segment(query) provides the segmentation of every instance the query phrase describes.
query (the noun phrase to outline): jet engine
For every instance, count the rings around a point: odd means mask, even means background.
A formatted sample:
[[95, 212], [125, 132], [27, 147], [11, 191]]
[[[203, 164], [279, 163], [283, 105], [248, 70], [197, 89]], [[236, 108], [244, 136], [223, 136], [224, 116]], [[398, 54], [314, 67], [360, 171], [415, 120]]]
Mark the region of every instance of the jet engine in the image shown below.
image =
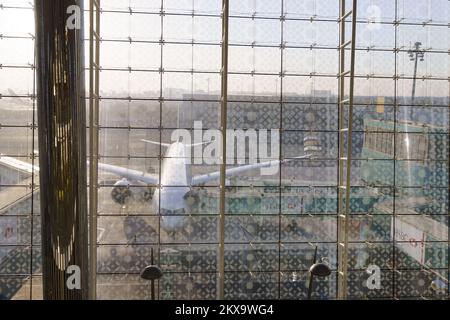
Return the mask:
[[140, 201], [145, 202], [150, 202], [153, 198], [155, 190], [156, 189], [148, 186], [143, 186], [141, 187], [137, 187], [136, 194], [133, 194], [134, 198], [136, 198]]
[[111, 192], [111, 196], [113, 200], [117, 203], [122, 205], [126, 203], [126, 202], [132, 195], [132, 193], [130, 189], [130, 183], [127, 179], [123, 179], [118, 181], [114, 184], [114, 185]]
[[144, 202], [148, 202], [152, 200], [154, 195], [155, 189], [151, 187], [144, 185], [140, 186], [139, 182], [137, 185], [133, 184], [133, 187], [131, 187], [132, 183], [125, 178], [115, 183], [112, 189], [111, 194], [113, 200], [118, 204], [123, 205], [131, 198], [134, 200], [136, 200]]
[[194, 190], [190, 190], [183, 197], [186, 202], [189, 206], [194, 206], [199, 204], [199, 197], [198, 192]]

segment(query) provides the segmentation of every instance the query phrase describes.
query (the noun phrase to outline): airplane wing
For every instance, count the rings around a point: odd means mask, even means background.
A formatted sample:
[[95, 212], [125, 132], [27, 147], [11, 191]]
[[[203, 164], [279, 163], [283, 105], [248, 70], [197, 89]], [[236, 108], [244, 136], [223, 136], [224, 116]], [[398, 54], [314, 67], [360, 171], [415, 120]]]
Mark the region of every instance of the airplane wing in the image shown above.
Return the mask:
[[149, 185], [157, 185], [159, 182], [159, 177], [156, 175], [147, 173], [140, 171], [121, 167], [107, 164], [99, 163], [98, 166], [99, 170], [115, 174], [124, 178], [131, 180], [143, 182]]
[[39, 167], [35, 165], [34, 166], [30, 163], [14, 158], [6, 156], [4, 156], [0, 154], [0, 164], [1, 164], [19, 171], [31, 174], [34, 172], [39, 172]]
[[[259, 163], [255, 164], [245, 165], [237, 167], [226, 169], [226, 177], [230, 177], [238, 175], [245, 172], [257, 169], [269, 167], [279, 165], [280, 163], [284, 163], [292, 161], [298, 159], [307, 159], [311, 158], [311, 155], [305, 155], [307, 156], [302, 156], [294, 158], [282, 160], [276, 160]], [[201, 175], [194, 176], [192, 179], [192, 185], [194, 186], [203, 184], [220, 178], [220, 171], [210, 173]]]
[[[103, 171], [115, 174], [124, 178], [130, 179], [131, 180], [140, 181], [150, 185], [157, 185], [159, 181], [159, 177], [155, 175], [150, 174], [136, 170], [129, 169], [117, 166], [107, 164], [99, 163], [98, 168]], [[0, 155], [0, 164], [14, 169], [23, 172], [30, 174], [39, 172], [39, 167], [18, 159], [6, 156]]]

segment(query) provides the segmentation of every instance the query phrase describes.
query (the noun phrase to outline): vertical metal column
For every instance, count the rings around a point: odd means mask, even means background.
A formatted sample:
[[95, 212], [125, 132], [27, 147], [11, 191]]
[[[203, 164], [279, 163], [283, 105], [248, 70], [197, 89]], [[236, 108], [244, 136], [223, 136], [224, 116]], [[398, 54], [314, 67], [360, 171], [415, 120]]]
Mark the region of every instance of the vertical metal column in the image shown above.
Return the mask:
[[[356, 22], [357, 0], [353, 0], [353, 5], [352, 10], [346, 12], [346, 7], [345, 0], [340, 0], [340, 16], [339, 20], [340, 30], [340, 43], [339, 47], [340, 53], [339, 80], [339, 173], [338, 200], [338, 243], [337, 247], [338, 253], [338, 281], [337, 285], [338, 299], [347, 299], [347, 279], [348, 257], [348, 238], [350, 213], [351, 179], [352, 143], [352, 135], [354, 91], [356, 32]], [[346, 41], [346, 34], [345, 27], [346, 19], [352, 15], [352, 35], [351, 40]], [[345, 54], [346, 48], [351, 44], [350, 70], [345, 70]], [[349, 92], [349, 96], [345, 100], [345, 81], [348, 76], [350, 77]], [[347, 113], [348, 119], [347, 127], [345, 127], [345, 108], [348, 107]], [[345, 139], [348, 145], [345, 147]], [[345, 157], [345, 149], [347, 153]], [[347, 139], [344, 138], [347, 134]]]
[[100, 0], [90, 0], [90, 8], [89, 12], [90, 20], [90, 34], [89, 38], [90, 50], [89, 83], [90, 87], [89, 104], [89, 139], [90, 143], [89, 158], [89, 228], [90, 239], [89, 248], [89, 297], [92, 301], [96, 299], [96, 285], [97, 263], [97, 221], [98, 199], [98, 179], [99, 125], [99, 87], [100, 57], [100, 15], [101, 11], [100, 6]]
[[[36, 30], [38, 117], [41, 213], [43, 292], [44, 299], [86, 299], [88, 291], [88, 240], [86, 174], [86, 124], [83, 17], [83, 0], [35, 0]], [[73, 14], [68, 11], [72, 5], [79, 9], [80, 29], [70, 29], [68, 21]]]
[[222, 39], [221, 43], [222, 47], [221, 88], [221, 122], [222, 144], [222, 148], [220, 172], [220, 206], [219, 229], [219, 299], [224, 300], [225, 272], [224, 262], [225, 256], [225, 250], [224, 246], [225, 238], [225, 207], [226, 163], [226, 147], [227, 141], [226, 137], [227, 121], [227, 105], [228, 83], [228, 40], [229, 18], [229, 0], [223, 0], [222, 5]]
[[[280, 38], [280, 88], [279, 105], [280, 109], [279, 128], [280, 129], [278, 155], [279, 160], [281, 161], [283, 157], [283, 147], [284, 113], [284, 62], [285, 58], [284, 53], [285, 45], [284, 41], [285, 19], [285, 1], [281, 0], [280, 25], [281, 23]], [[281, 283], [283, 274], [281, 270], [282, 260], [282, 248], [284, 245], [282, 241], [283, 209], [282, 202], [282, 189], [283, 181], [282, 183], [283, 176], [282, 163], [279, 164], [278, 181], [279, 186], [278, 193], [278, 299], [281, 299]], [[278, 93], [278, 82], [277, 80], [276, 89], [276, 97]]]
[[[447, 299], [450, 299], [450, 209], [446, 209], [448, 210], [447, 215], [447, 257]], [[448, 94], [447, 103], [448, 105], [447, 110], [447, 116], [450, 120], [450, 63], [447, 67], [448, 77]], [[450, 208], [450, 171], [448, 174], [448, 181], [447, 188], [448, 186], [447, 204], [447, 208]], [[447, 143], [450, 145], [450, 122], [447, 129], [449, 130]], [[447, 165], [450, 170], [450, 155], [448, 154]], [[450, 55], [449, 58], [450, 60]]]
[[[450, 299], [450, 209], [448, 209], [447, 216], [447, 227], [448, 225], [447, 234], [447, 280], [448, 278], [447, 285], [447, 299]], [[447, 208], [450, 208], [450, 172], [448, 175], [448, 185]], [[449, 82], [448, 87], [448, 99], [450, 99], [450, 64], [448, 68], [449, 75], [448, 82]], [[447, 117], [450, 118], [450, 101], [447, 101], [448, 107]], [[450, 145], [450, 123], [447, 129], [449, 130], [448, 139], [447, 143]], [[448, 167], [449, 169], [450, 167], [450, 155], [448, 155], [447, 163]]]

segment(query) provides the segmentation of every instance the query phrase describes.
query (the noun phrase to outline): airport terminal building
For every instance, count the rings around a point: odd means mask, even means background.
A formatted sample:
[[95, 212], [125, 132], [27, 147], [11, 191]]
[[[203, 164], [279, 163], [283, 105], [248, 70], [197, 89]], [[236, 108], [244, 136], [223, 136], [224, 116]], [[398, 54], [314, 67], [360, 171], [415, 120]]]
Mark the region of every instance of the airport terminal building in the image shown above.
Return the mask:
[[237, 299], [332, 300], [449, 299], [450, 153], [450, 2], [446, 0], [339, 0], [333, 1], [311, 0], [166, 0], [148, 1], [126, 0], [0, 0], [0, 300], [74, 299], [191, 300]]

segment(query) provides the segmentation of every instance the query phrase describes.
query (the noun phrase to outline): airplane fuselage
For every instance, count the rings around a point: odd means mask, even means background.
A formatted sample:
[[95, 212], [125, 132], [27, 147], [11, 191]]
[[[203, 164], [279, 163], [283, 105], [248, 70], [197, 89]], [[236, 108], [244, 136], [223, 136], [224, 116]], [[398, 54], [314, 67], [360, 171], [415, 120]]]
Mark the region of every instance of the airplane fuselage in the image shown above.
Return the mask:
[[161, 226], [167, 231], [175, 231], [182, 228], [186, 222], [186, 217], [189, 213], [189, 206], [186, 201], [184, 196], [190, 191], [191, 177], [191, 169], [190, 160], [186, 156], [186, 145], [180, 142], [177, 142], [170, 145], [163, 159], [161, 166], [161, 183], [162, 188], [155, 191], [152, 201], [152, 205], [154, 212], [159, 212], [161, 219]]

